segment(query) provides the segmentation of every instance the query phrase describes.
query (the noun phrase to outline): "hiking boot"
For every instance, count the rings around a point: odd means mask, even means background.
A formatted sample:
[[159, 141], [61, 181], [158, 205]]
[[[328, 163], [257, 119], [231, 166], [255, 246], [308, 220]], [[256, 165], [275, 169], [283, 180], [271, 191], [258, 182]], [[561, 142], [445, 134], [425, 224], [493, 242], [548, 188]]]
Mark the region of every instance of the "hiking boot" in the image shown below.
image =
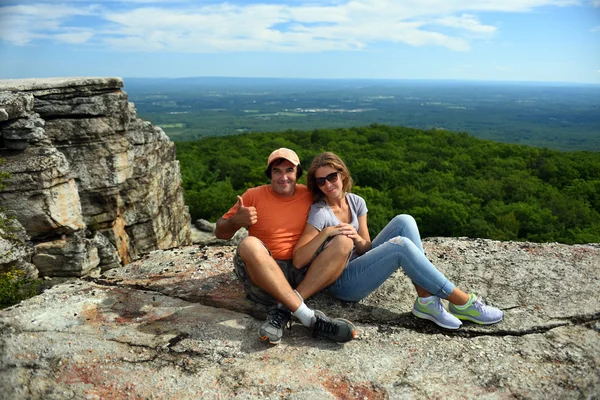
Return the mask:
[[289, 329], [291, 329], [291, 325], [290, 321], [291, 317], [291, 313], [283, 305], [279, 304], [277, 306], [273, 306], [268, 309], [266, 322], [261, 326], [258, 333], [261, 340], [272, 345], [280, 343], [283, 336], [283, 330], [287, 324]]
[[443, 305], [440, 298], [436, 296], [432, 296], [431, 300], [423, 304], [418, 296], [415, 302], [412, 310], [412, 314], [419, 318], [426, 319], [432, 321], [439, 326], [448, 329], [454, 330], [459, 329], [462, 324], [458, 318], [449, 313]]
[[340, 318], [329, 318], [322, 312], [318, 310], [314, 310], [314, 318], [310, 328], [309, 328], [313, 333], [313, 337], [318, 335], [339, 343], [347, 342], [355, 338], [357, 333], [356, 328], [350, 321]]
[[500, 322], [503, 318], [503, 312], [497, 308], [484, 304], [482, 300], [478, 298], [476, 298], [474, 294], [470, 294], [470, 298], [466, 305], [458, 306], [450, 303], [449, 311], [458, 318], [462, 320], [466, 320], [485, 325]]

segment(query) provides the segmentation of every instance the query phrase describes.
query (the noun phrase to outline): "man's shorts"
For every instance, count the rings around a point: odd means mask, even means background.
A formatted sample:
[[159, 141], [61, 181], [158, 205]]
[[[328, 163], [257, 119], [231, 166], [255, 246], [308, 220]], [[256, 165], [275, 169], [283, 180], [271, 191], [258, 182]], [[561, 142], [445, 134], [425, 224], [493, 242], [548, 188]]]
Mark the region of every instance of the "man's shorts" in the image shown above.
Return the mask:
[[[246, 265], [239, 254], [239, 250], [236, 250], [233, 260], [234, 270], [239, 279], [243, 283], [247, 298], [253, 301], [267, 306], [277, 304], [277, 300], [268, 293], [253, 283], [248, 274]], [[291, 287], [295, 289], [300, 284], [304, 278], [308, 269], [308, 265], [300, 269], [294, 267], [292, 260], [280, 260], [274, 259], [280, 268]], [[271, 252], [267, 250], [271, 256]]]

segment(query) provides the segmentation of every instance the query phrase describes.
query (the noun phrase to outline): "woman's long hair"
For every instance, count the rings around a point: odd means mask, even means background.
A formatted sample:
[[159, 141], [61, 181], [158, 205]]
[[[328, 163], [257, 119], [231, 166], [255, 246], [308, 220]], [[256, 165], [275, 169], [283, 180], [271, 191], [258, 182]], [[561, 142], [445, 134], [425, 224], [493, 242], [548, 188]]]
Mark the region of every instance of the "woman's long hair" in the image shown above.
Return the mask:
[[307, 186], [313, 196], [314, 201], [317, 202], [324, 199], [324, 195], [317, 184], [315, 174], [317, 169], [324, 166], [328, 166], [338, 171], [342, 180], [342, 190], [348, 194], [351, 190], [353, 182], [347, 167], [340, 157], [331, 152], [325, 152], [316, 156], [312, 162], [307, 175]]

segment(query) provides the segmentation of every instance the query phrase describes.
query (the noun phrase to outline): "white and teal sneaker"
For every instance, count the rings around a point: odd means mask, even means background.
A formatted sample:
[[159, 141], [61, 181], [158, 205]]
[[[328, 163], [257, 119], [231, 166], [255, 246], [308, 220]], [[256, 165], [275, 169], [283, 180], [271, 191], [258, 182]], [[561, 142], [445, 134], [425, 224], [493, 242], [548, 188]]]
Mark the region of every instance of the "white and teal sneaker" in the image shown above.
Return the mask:
[[412, 314], [419, 318], [426, 319], [432, 321], [441, 327], [453, 330], [459, 329], [462, 324], [460, 320], [448, 312], [442, 303], [440, 298], [436, 296], [431, 296], [424, 304], [418, 296], [415, 302], [412, 310]]
[[449, 310], [453, 315], [462, 320], [467, 320], [479, 324], [487, 325], [500, 322], [503, 318], [503, 312], [497, 308], [484, 304], [482, 300], [478, 298], [476, 298], [474, 294], [470, 294], [470, 299], [465, 305], [461, 306], [450, 304]]

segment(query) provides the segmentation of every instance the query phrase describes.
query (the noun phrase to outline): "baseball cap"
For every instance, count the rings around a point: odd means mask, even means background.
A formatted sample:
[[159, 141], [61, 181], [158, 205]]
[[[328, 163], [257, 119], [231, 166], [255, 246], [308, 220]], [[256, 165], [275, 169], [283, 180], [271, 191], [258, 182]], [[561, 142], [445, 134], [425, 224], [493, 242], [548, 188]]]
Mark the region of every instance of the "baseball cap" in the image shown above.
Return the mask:
[[279, 148], [271, 153], [268, 159], [267, 167], [275, 160], [281, 158], [285, 159], [292, 163], [295, 166], [299, 165], [300, 163], [299, 159], [297, 155], [294, 151], [287, 148]]

